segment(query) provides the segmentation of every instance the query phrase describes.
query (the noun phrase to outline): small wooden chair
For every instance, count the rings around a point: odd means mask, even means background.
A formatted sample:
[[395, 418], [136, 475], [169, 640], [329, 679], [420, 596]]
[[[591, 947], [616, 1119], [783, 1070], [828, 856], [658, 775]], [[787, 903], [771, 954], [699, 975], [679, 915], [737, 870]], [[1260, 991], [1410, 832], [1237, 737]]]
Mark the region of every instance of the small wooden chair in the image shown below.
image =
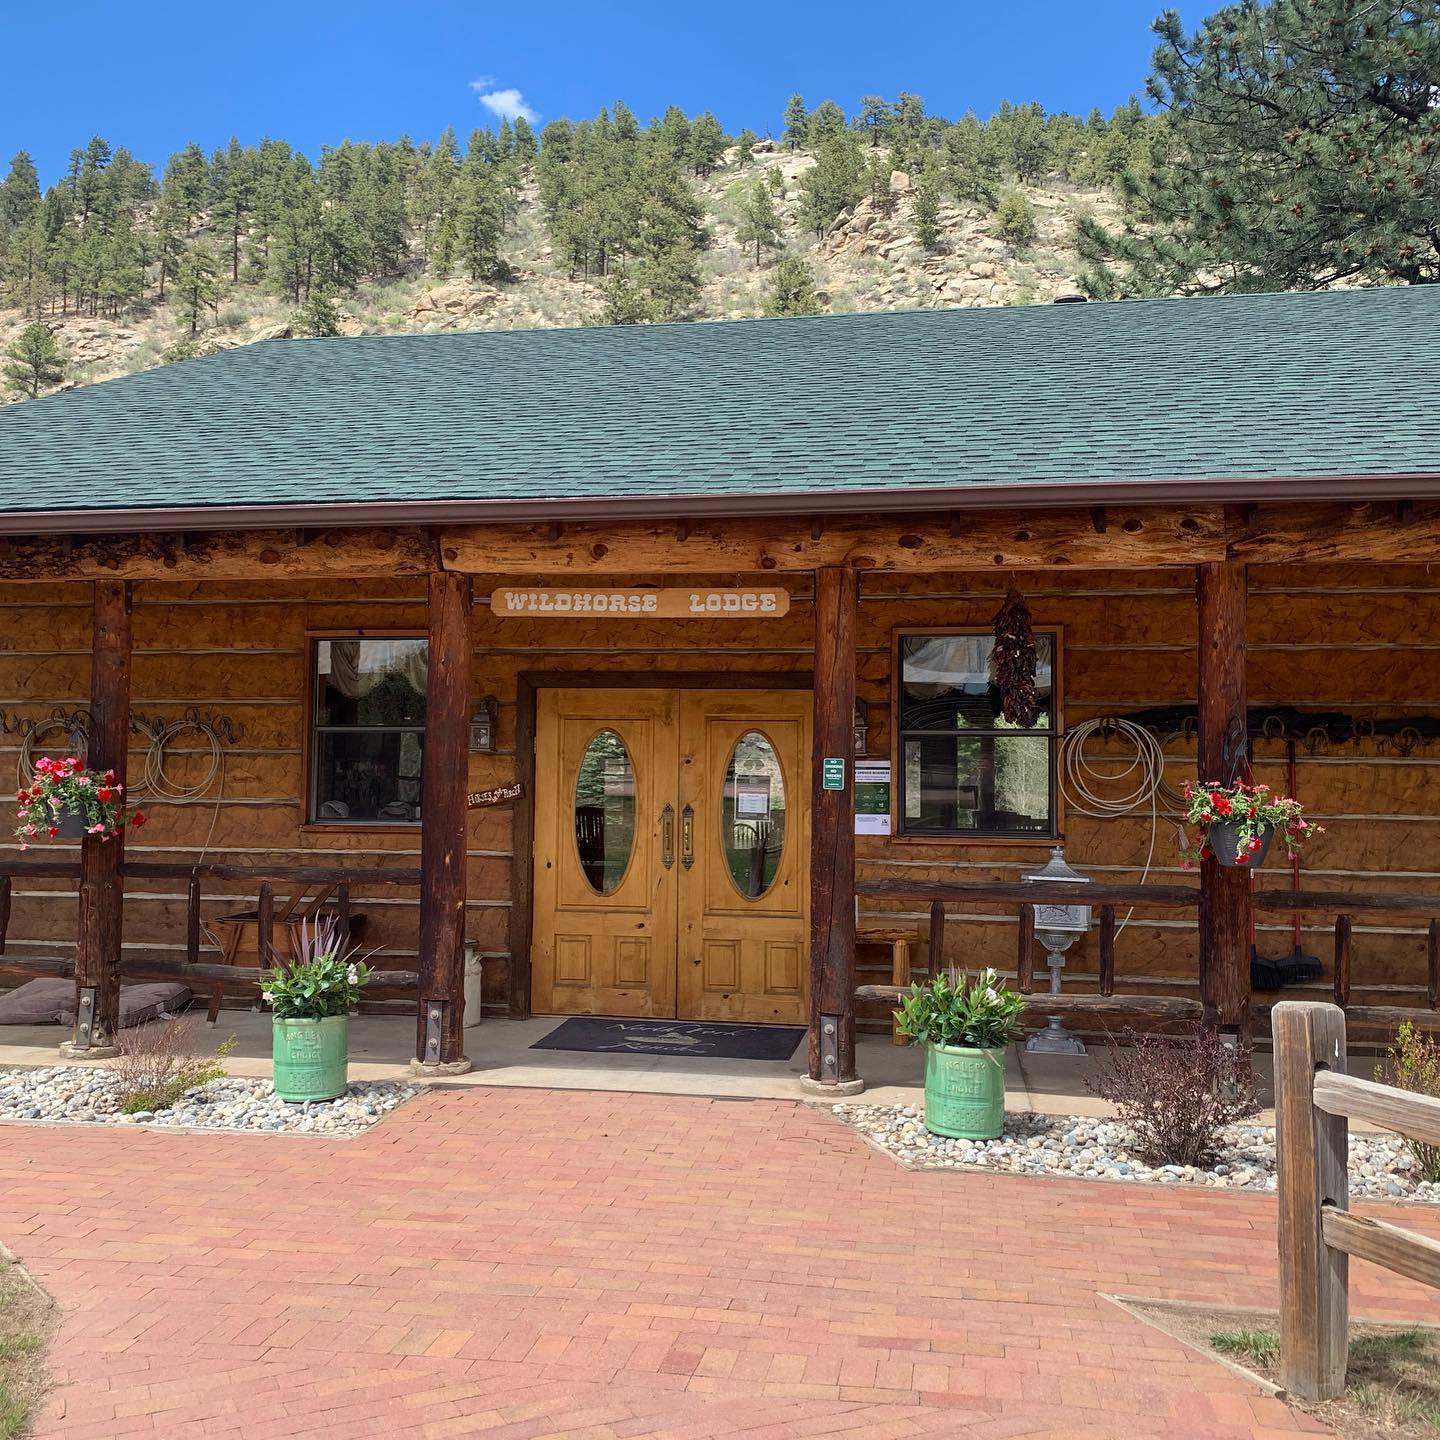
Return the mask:
[[[887, 944], [891, 947], [892, 967], [892, 983], [901, 987], [910, 985], [912, 974], [912, 948], [919, 939], [914, 924], [888, 924], [863, 921], [857, 930], [857, 944]], [[892, 1020], [892, 1043], [899, 1045], [907, 1043], [906, 1038], [899, 1033], [898, 1022]]]
[[[274, 913], [274, 955], [262, 956], [259, 932], [259, 910], [248, 910], [218, 917], [209, 922], [222, 946], [220, 963], [240, 968], [272, 969], [277, 954], [281, 960], [297, 958], [298, 936], [302, 923], [315, 921], [322, 915], [337, 886], [332, 883], [321, 887], [311, 899], [305, 900], [305, 887], [301, 886], [284, 903], [277, 895]], [[212, 989], [207, 1010], [207, 1021], [216, 1022], [223, 998], [223, 983], [217, 983]], [[364, 917], [351, 912], [348, 916], [350, 938], [354, 938], [364, 926]]]

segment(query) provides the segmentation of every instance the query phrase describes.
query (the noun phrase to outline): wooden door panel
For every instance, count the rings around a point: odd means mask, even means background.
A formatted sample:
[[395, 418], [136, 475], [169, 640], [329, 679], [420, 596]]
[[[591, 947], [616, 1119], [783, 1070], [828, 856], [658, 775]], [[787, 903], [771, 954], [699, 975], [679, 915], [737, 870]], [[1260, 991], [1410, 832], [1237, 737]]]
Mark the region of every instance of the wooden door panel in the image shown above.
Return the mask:
[[674, 1018], [677, 867], [662, 854], [662, 810], [674, 806], [678, 753], [676, 698], [674, 691], [553, 691], [540, 694], [537, 719], [532, 1004], [537, 1013], [587, 1013]]
[[[682, 855], [679, 910], [677, 997], [679, 1018], [801, 1024], [807, 1019], [810, 717], [810, 697], [802, 692], [683, 692], [680, 699], [680, 803], [693, 811], [693, 858], [688, 868]], [[783, 819], [783, 844], [776, 837]]]

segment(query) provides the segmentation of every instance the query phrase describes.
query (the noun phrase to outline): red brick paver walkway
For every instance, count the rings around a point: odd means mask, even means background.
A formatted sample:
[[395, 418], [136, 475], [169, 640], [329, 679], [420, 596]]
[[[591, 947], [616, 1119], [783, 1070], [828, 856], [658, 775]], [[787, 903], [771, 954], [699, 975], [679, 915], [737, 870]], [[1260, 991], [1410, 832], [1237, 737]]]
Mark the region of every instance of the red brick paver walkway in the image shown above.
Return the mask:
[[[0, 1231], [66, 1310], [53, 1356], [59, 1386], [41, 1435], [447, 1440], [451, 1437], [842, 1436], [1271, 1437], [1320, 1427], [1108, 1303], [1106, 1292], [1244, 1304], [1273, 1303], [1273, 1202], [1265, 1197], [904, 1170], [819, 1110], [780, 1103], [498, 1089], [432, 1092], [359, 1141], [0, 1127]], [[1358, 1312], [1440, 1318], [1428, 1292], [1357, 1263], [1353, 1301]]]

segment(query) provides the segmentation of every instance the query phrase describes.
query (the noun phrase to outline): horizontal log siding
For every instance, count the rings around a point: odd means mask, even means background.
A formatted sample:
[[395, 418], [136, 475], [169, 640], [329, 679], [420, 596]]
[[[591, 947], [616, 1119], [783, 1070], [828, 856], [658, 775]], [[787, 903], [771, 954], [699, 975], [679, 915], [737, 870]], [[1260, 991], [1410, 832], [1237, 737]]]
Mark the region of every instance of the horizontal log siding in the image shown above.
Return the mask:
[[[417, 865], [419, 832], [304, 829], [307, 632], [424, 631], [423, 581], [142, 583], [136, 586], [134, 713], [176, 719], [190, 706], [229, 718], [241, 734], [225, 751], [223, 795], [184, 802], [142, 799], [153, 822], [128, 845], [130, 859], [296, 864], [331, 855], [367, 864]], [[1252, 569], [1248, 676], [1252, 703], [1347, 709], [1372, 717], [1440, 709], [1440, 574], [1421, 567], [1339, 566]], [[474, 694], [499, 698], [498, 754], [470, 757], [470, 789], [496, 786], [514, 778], [517, 676], [523, 671], [805, 671], [811, 667], [812, 613], [808, 576], [782, 578], [793, 594], [790, 614], [773, 621], [491, 619], [483, 576], [476, 585]], [[1185, 572], [1051, 572], [1015, 575], [1039, 624], [1065, 627], [1065, 720], [1148, 706], [1194, 702], [1195, 610]], [[1403, 755], [1367, 741], [1298, 756], [1300, 796], [1331, 831], [1311, 848], [1304, 875], [1306, 887], [1440, 892], [1440, 743]], [[0, 583], [0, 707], [14, 720], [85, 705], [89, 691], [89, 587]], [[988, 626], [1011, 576], [863, 576], [860, 595], [859, 692], [869, 704], [871, 755], [889, 753], [892, 629]], [[503, 1013], [510, 961], [511, 810], [497, 807], [470, 812], [468, 933], [486, 955], [486, 1008]], [[963, 844], [857, 837], [858, 871], [866, 878], [1006, 879], [1044, 862], [1046, 846]], [[1192, 994], [1196, 962], [1192, 915], [1136, 914], [1118, 939], [1118, 989]], [[1355, 1002], [1410, 999], [1423, 981], [1424, 921], [1418, 916], [1355, 925]], [[11, 953], [65, 954], [75, 941], [75, 887], [59, 880], [21, 880], [15, 886], [9, 943]], [[1100, 821], [1069, 813], [1065, 826], [1069, 858], [1102, 879], [1138, 881], [1150, 840], [1149, 816]], [[183, 955], [186, 895], [180, 883], [131, 881], [126, 910], [127, 949]], [[366, 943], [383, 945], [385, 965], [414, 968], [418, 923], [414, 890], [359, 888], [352, 903], [370, 917]], [[1013, 970], [1016, 916], [995, 906], [950, 915], [949, 959]], [[1172, 818], [1161, 816], [1150, 880], [1180, 882]], [[1088, 989], [1097, 959], [1093, 934], [1072, 951], [1066, 982]], [[1284, 745], [1260, 741], [1256, 778], [1285, 785]], [[1275, 913], [1261, 917], [1261, 953], [1289, 953], [1289, 926]], [[920, 909], [866, 899], [864, 920], [902, 919], [925, 933]], [[243, 886], [216, 884], [206, 890], [203, 915], [214, 917], [246, 900]], [[1166, 753], [1173, 785], [1193, 771], [1193, 744], [1177, 740]], [[861, 982], [889, 979], [889, 948], [862, 953]], [[183, 741], [174, 752], [176, 779], [192, 777], [208, 757]], [[1319, 916], [1306, 917], [1305, 949], [1328, 958], [1329, 933]], [[0, 776], [13, 776], [19, 738], [0, 734]], [[1278, 855], [1260, 875], [1265, 886], [1289, 884]], [[130, 764], [138, 775], [144, 746], [137, 736]]]

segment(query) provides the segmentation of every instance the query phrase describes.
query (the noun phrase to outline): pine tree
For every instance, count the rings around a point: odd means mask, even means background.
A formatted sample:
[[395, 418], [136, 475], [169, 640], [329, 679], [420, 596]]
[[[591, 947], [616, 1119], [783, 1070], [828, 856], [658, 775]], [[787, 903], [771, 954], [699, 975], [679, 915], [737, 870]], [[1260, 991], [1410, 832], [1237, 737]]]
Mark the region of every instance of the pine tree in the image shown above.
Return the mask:
[[819, 149], [827, 142], [841, 135], [846, 129], [846, 118], [843, 110], [833, 100], [825, 99], [810, 116], [808, 131], [808, 141], [812, 148]]
[[624, 325], [648, 323], [653, 317], [646, 299], [635, 287], [622, 271], [608, 278], [603, 288], [603, 309], [600, 317], [596, 323], [607, 325]]
[[523, 115], [515, 119], [513, 130], [514, 140], [514, 156], [519, 166], [526, 167], [533, 163], [537, 155], [537, 147], [533, 129]]
[[0, 242], [30, 219], [39, 210], [41, 198], [36, 167], [28, 153], [22, 149], [13, 156], [5, 180], [0, 183]]
[[232, 283], [238, 283], [240, 276], [240, 245], [253, 204], [255, 183], [255, 168], [252, 154], [243, 149], [236, 138], [232, 137], [225, 151], [216, 151], [211, 160], [211, 172], [214, 189], [213, 216], [216, 227], [229, 234]]
[[890, 184], [891, 174], [896, 167], [892, 153], [885, 150], [872, 150], [864, 166], [864, 181], [873, 209], [880, 214], [889, 215], [893, 209], [894, 197]]
[[939, 188], [932, 170], [928, 165], [921, 172], [916, 183], [914, 205], [914, 232], [917, 242], [928, 252], [936, 250], [940, 245], [941, 233], [938, 221], [940, 201]]
[[304, 304], [291, 318], [292, 331], [298, 335], [313, 337], [334, 337], [340, 334], [340, 313], [332, 298], [324, 290], [315, 289]]
[[759, 143], [759, 137], [750, 129], [746, 126], [740, 133], [736, 140], [735, 147], [735, 165], [737, 169], [744, 169], [752, 162], [754, 146]]
[[783, 139], [792, 152], [806, 143], [808, 136], [809, 117], [803, 97], [797, 93], [789, 98], [784, 111], [783, 120]]
[[48, 245], [38, 213], [15, 229], [0, 263], [0, 279], [6, 299], [19, 308], [22, 314], [39, 317], [50, 295], [50, 281], [47, 271]]
[[495, 279], [503, 273], [500, 246], [505, 220], [501, 181], [494, 165], [488, 162], [483, 144], [473, 137], [460, 171], [457, 187], [456, 226], [459, 259], [468, 271], [472, 281]]
[[862, 97], [860, 110], [856, 118], [856, 128], [867, 134], [872, 147], [879, 146], [892, 121], [892, 108], [882, 97], [871, 95]]
[[174, 285], [174, 301], [180, 318], [188, 324], [190, 336], [194, 337], [198, 332], [202, 316], [207, 309], [213, 310], [217, 304], [220, 291], [219, 280], [219, 265], [213, 253], [201, 246], [197, 245], [187, 250], [180, 262]]
[[742, 246], [754, 246], [754, 265], [759, 268], [763, 249], [783, 249], [780, 220], [768, 185], [761, 179], [757, 179], [742, 202], [740, 224], [737, 230], [737, 239]]
[[1034, 210], [1030, 202], [1022, 192], [1012, 189], [1002, 196], [996, 209], [993, 223], [995, 236], [1016, 247], [1022, 247], [1034, 241], [1038, 234]]
[[[691, 123], [679, 106], [670, 105], [666, 110], [657, 125], [651, 131], [661, 143], [668, 147], [671, 153], [678, 159], [684, 160], [688, 154], [691, 134]], [[620, 139], [635, 138], [621, 133]]]
[[792, 254], [784, 256], [776, 267], [771, 286], [763, 309], [767, 316], [795, 316], [821, 314], [821, 307], [814, 288], [814, 278], [809, 264], [801, 257]]
[[66, 361], [53, 332], [47, 325], [37, 322], [26, 327], [6, 351], [7, 361], [3, 369], [8, 388], [32, 399], [37, 398], [41, 390], [58, 384], [65, 374]]
[[959, 200], [992, 208], [996, 202], [1000, 165], [998, 149], [991, 131], [971, 111], [946, 132], [943, 168], [945, 183]]
[[691, 125], [686, 154], [689, 162], [697, 176], [708, 175], [719, 162], [727, 146], [727, 137], [715, 116], [707, 111], [697, 116]]
[[[455, 193], [460, 161], [454, 129], [448, 127], [440, 137], [434, 149], [424, 162], [418, 179], [413, 206], [414, 219], [419, 228], [420, 249], [423, 256], [439, 274], [447, 276], [453, 265]], [[447, 255], [443, 268], [436, 265], [437, 237], [448, 229]]]
[[207, 209], [210, 192], [210, 181], [208, 164], [201, 148], [193, 142], [169, 159], [164, 176], [164, 192], [171, 198], [188, 226]]
[[919, 139], [926, 126], [926, 120], [923, 100], [918, 96], [906, 91], [901, 91], [894, 106], [893, 129], [908, 142], [913, 142]]
[[158, 271], [157, 299], [163, 302], [166, 297], [166, 281], [176, 275], [184, 250], [189, 227], [188, 219], [183, 213], [183, 204], [173, 192], [168, 195], [163, 193], [154, 213], [155, 248]]
[[1244, 0], [1221, 8], [1187, 36], [1175, 11], [1167, 10], [1153, 26], [1160, 39], [1147, 89], [1166, 116], [1167, 162], [1125, 177], [1126, 226], [1113, 235], [1091, 219], [1080, 226], [1081, 253], [1095, 264], [1082, 279], [1095, 295], [1315, 289], [1346, 281], [1423, 283], [1440, 281], [1440, 10], [1434, 0], [1419, 4], [1373, 6], [1338, 0], [1262, 4]]
[[818, 146], [816, 164], [802, 174], [800, 182], [802, 197], [801, 214], [804, 225], [821, 237], [843, 211], [856, 203], [865, 192], [864, 165], [862, 153], [854, 137], [843, 128]]

